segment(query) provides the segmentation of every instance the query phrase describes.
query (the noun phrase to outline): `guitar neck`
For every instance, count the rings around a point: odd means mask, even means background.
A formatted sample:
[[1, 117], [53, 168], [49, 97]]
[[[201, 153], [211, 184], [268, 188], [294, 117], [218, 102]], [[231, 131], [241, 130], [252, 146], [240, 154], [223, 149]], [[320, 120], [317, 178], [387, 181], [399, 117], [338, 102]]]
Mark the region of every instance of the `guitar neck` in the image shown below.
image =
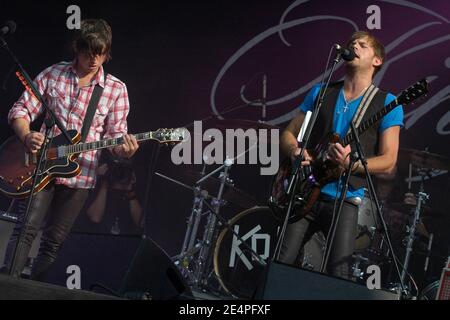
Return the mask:
[[[107, 148], [112, 147], [123, 144], [123, 136], [118, 138], [114, 138], [101, 140], [93, 142], [76, 144], [74, 145], [69, 145], [65, 147], [67, 148], [66, 153], [67, 155], [80, 153], [90, 151]], [[156, 140], [154, 130], [149, 132], [136, 134], [134, 136], [138, 142], [149, 140]]]
[[[397, 98], [394, 100], [386, 106], [379, 111], [369, 119], [362, 123], [360, 125], [356, 130], [358, 135], [359, 136], [366, 131], [375, 124], [381, 120], [384, 116], [390, 112], [396, 107], [399, 105], [398, 99]], [[353, 142], [355, 138], [352, 131], [350, 133], [346, 135], [342, 142], [343, 142], [342, 145], [345, 146]]]

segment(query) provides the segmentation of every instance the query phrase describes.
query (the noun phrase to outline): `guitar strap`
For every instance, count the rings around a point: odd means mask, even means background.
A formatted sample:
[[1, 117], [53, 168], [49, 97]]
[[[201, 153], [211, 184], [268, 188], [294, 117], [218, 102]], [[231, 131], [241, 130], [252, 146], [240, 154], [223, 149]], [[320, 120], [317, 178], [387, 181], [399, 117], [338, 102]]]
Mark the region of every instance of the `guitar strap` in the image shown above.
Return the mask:
[[[380, 89], [372, 84], [366, 90], [355, 115], [353, 121], [355, 128], [358, 128], [368, 108], [376, 94], [379, 90]], [[351, 126], [348, 130], [347, 134], [351, 133]]]
[[[103, 87], [101, 87], [98, 82], [93, 90], [85, 116], [83, 123], [83, 126], [81, 132], [81, 142], [84, 142], [87, 136], [92, 123], [93, 118], [101, 96], [103, 91]], [[105, 72], [104, 76], [104, 80], [106, 84], [106, 82], [107, 75]]]

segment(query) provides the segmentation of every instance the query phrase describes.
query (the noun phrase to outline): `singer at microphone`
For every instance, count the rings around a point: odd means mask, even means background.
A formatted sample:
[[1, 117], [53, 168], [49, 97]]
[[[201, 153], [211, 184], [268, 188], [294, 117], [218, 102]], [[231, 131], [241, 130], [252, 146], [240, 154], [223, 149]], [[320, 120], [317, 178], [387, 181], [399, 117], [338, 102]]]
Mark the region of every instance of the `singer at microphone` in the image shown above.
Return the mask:
[[356, 55], [354, 51], [351, 47], [347, 48], [345, 48], [341, 46], [338, 44], [334, 44], [334, 46], [344, 61], [352, 61], [354, 58], [355, 60]]
[[[306, 152], [311, 151], [325, 152], [327, 156], [319, 160], [312, 154], [311, 165], [316, 172], [309, 176], [307, 181], [301, 180], [297, 185], [319, 184], [320, 196], [317, 191], [314, 199], [306, 192], [294, 189], [294, 207], [292, 219], [287, 223], [284, 235], [281, 240], [278, 262], [297, 266], [303, 245], [309, 241], [314, 233], [321, 231], [328, 238], [327, 249], [329, 254], [317, 265], [312, 266], [315, 271], [322, 270], [334, 276], [354, 281], [352, 274], [353, 253], [355, 252], [355, 239], [358, 233], [358, 204], [369, 195], [364, 192], [367, 185], [363, 163], [359, 160], [350, 168], [350, 155], [352, 145], [327, 140], [328, 136], [333, 133], [343, 138], [347, 135], [351, 123], [357, 116], [357, 110], [366, 110], [361, 123], [371, 118], [377, 112], [396, 99], [394, 95], [376, 88], [373, 83], [374, 77], [381, 68], [385, 60], [384, 46], [369, 32], [359, 31], [353, 34], [345, 45], [335, 45], [337, 60], [341, 57], [344, 61], [345, 75], [343, 81], [330, 81], [325, 92], [319, 99], [319, 93], [326, 84], [321, 82], [314, 85], [298, 107], [298, 111], [280, 137], [280, 149], [292, 163], [286, 162], [291, 168], [295, 165], [296, 159], [302, 150], [297, 140], [298, 135], [306, 118], [307, 112], [318, 112], [310, 120], [306, 131], [308, 135], [308, 143]], [[403, 111], [401, 106], [397, 106], [372, 126], [367, 126], [367, 131], [358, 137], [364, 148], [369, 174], [390, 174], [395, 167], [398, 152], [400, 128], [403, 127]], [[321, 184], [316, 181], [317, 177], [326, 176], [325, 170], [337, 165], [348, 172], [349, 183], [347, 189], [342, 188], [346, 183], [343, 177], [330, 178], [330, 182]], [[278, 190], [285, 188], [282, 182], [273, 186], [273, 196], [278, 203], [287, 207], [289, 203], [279, 196]], [[312, 209], [303, 216], [296, 215], [296, 206], [313, 201]], [[347, 190], [341, 208], [335, 210], [335, 200], [339, 198], [343, 190]], [[325, 158], [331, 166], [321, 170], [320, 161]], [[286, 165], [280, 169], [280, 173], [290, 168]], [[330, 224], [336, 216], [338, 223]], [[296, 198], [302, 201], [295, 202]]]

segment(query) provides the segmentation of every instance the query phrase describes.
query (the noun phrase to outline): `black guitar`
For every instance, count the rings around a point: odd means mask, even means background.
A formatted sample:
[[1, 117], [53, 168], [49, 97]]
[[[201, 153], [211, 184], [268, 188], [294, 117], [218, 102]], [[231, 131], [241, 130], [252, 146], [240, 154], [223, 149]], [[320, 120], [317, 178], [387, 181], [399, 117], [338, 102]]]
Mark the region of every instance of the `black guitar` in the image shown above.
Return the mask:
[[[82, 171], [79, 165], [76, 161], [77, 156], [83, 152], [112, 147], [123, 143], [123, 138], [107, 139], [94, 142], [84, 143], [80, 143], [81, 135], [75, 130], [69, 130], [68, 133], [72, 141], [73, 145], [66, 145], [66, 140], [61, 134], [53, 138], [47, 148], [41, 171], [38, 175], [35, 193], [43, 189], [49, 182], [58, 177], [67, 178], [76, 176]], [[30, 194], [32, 183], [34, 173], [37, 165], [38, 153], [32, 154], [27, 153], [23, 144], [16, 136], [12, 136], [0, 146], [0, 191], [7, 196], [15, 198], [22, 198], [26, 197]], [[176, 143], [185, 140], [187, 129], [183, 128], [177, 128], [175, 129], [162, 129], [134, 135], [138, 142], [148, 140], [155, 140], [161, 143]]]

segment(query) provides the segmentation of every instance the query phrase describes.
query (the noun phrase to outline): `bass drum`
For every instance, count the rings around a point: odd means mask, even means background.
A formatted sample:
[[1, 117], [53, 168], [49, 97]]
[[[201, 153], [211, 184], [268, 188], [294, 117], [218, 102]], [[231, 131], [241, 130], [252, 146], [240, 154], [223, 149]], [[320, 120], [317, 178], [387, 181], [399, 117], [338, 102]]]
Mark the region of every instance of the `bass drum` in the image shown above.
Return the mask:
[[[236, 298], [247, 299], [252, 298], [265, 268], [259, 264], [249, 251], [228, 228], [224, 228], [219, 235], [215, 248], [214, 255], [214, 271], [222, 287]], [[230, 228], [241, 237], [244, 242], [266, 262], [272, 257], [278, 237], [277, 236], [280, 229], [280, 224], [269, 207], [263, 207], [257, 206], [238, 213], [233, 219], [229, 221]]]

